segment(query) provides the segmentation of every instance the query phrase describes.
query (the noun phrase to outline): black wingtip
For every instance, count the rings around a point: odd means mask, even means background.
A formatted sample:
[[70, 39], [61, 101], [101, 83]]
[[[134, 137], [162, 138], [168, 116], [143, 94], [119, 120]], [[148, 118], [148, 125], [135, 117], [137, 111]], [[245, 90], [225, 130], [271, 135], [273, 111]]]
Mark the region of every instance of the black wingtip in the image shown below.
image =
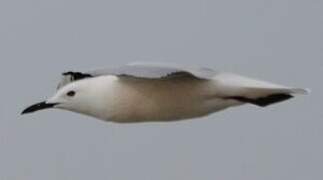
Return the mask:
[[230, 97], [230, 99], [234, 99], [239, 101], [248, 103], [256, 105], [263, 107], [265, 107], [272, 104], [278, 103], [284, 101], [285, 101], [294, 97], [295, 96], [293, 96], [289, 94], [273, 94], [268, 96], [255, 99], [254, 99], [243, 97], [238, 96], [234, 97]]

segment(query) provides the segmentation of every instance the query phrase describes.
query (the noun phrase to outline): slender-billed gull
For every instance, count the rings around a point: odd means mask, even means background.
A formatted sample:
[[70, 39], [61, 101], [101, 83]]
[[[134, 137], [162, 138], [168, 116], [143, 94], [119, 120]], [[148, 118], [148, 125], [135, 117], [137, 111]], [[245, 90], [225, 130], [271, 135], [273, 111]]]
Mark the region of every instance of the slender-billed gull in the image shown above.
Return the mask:
[[245, 104], [247, 103], [263, 107], [290, 99], [296, 94], [305, 94], [309, 91], [305, 89], [288, 87], [253, 79], [230, 73], [221, 73], [208, 68], [201, 68], [183, 67], [175, 65], [152, 63], [134, 63], [114, 68], [91, 71], [85, 73], [77, 72], [65, 72], [54, 96], [43, 102], [38, 103], [25, 109], [22, 114], [30, 113], [39, 110], [50, 108], [57, 108], [89, 115], [103, 120], [123, 123], [157, 121], [170, 121], [194, 118], [204, 116], [231, 107]]

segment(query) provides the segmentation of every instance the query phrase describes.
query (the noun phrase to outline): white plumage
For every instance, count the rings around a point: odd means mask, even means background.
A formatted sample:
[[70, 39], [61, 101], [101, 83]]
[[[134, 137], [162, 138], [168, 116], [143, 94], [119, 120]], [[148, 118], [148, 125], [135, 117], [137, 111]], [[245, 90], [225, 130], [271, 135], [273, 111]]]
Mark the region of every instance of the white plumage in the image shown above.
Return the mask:
[[292, 88], [249, 78], [229, 73], [222, 73], [216, 72], [208, 68], [200, 68], [182, 67], [174, 65], [147, 63], [135, 63], [116, 68], [104, 69], [92, 71], [86, 73], [74, 72], [69, 72], [65, 73], [56, 93], [53, 97], [44, 102], [38, 103], [24, 110], [23, 113], [29, 113], [38, 110], [53, 107], [72, 111], [92, 116], [104, 120], [123, 123], [130, 122], [165, 121], [172, 121], [200, 117], [230, 107], [249, 103], [264, 107], [268, 105], [290, 99], [295, 94], [306, 94], [308, 90], [297, 88]]

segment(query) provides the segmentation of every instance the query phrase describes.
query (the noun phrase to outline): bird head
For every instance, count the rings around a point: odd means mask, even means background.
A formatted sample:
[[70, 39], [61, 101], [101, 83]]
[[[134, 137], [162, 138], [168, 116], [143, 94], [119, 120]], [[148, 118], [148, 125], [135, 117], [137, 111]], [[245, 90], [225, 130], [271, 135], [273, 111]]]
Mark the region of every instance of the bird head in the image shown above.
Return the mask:
[[21, 114], [23, 114], [32, 113], [37, 111], [46, 109], [55, 108], [63, 109], [76, 112], [86, 112], [92, 104], [91, 103], [95, 95], [94, 91], [93, 93], [93, 88], [88, 84], [87, 80], [81, 80], [79, 81], [73, 82], [57, 90], [57, 91], [53, 96], [46, 100], [32, 105], [25, 109]]

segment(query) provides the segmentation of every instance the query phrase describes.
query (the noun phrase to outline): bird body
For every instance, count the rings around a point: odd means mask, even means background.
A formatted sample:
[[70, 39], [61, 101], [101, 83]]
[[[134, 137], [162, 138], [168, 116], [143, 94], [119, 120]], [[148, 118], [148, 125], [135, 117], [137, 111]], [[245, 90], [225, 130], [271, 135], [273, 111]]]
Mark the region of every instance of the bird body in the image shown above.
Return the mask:
[[296, 89], [252, 79], [229, 73], [218, 73], [206, 68], [200, 70], [180, 68], [172, 66], [148, 65], [137, 64], [124, 66], [116, 70], [111, 70], [107, 72], [103, 70], [88, 73], [72, 72], [64, 73], [63, 79], [58, 86], [58, 90], [54, 96], [45, 102], [34, 105], [26, 109], [23, 113], [27, 113], [50, 107], [49, 104], [53, 107], [72, 111], [95, 117], [103, 120], [121, 123], [171, 121], [187, 119], [199, 117], [231, 107], [249, 103], [261, 106], [265, 106], [286, 100], [292, 97], [293, 94], [306, 93], [307, 91], [303, 89]]

